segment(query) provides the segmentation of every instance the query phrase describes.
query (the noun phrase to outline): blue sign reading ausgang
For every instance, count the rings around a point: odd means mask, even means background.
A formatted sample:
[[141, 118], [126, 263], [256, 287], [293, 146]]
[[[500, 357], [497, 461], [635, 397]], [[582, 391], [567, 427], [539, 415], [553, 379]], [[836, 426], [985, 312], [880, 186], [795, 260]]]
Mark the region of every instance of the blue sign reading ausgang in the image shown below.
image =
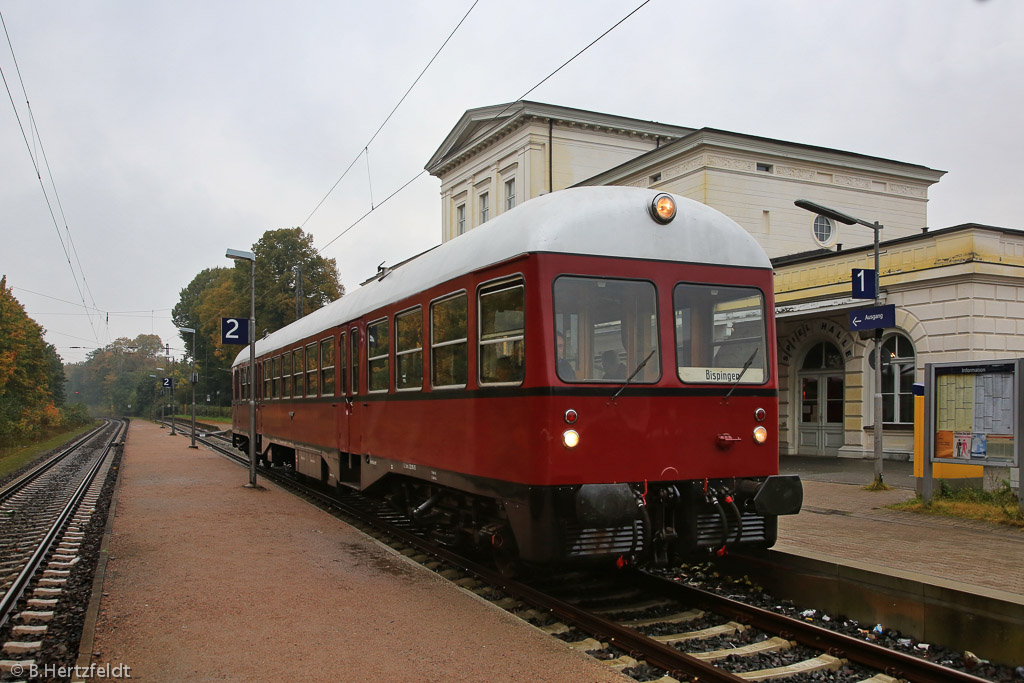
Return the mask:
[[856, 310], [849, 313], [850, 330], [853, 331], [895, 327], [895, 305], [892, 304]]

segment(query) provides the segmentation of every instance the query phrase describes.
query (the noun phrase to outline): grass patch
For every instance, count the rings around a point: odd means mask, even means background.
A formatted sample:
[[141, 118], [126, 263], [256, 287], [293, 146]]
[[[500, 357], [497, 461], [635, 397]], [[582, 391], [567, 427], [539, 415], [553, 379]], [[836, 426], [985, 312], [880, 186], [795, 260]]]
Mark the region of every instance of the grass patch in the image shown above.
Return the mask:
[[[233, 419], [229, 416], [224, 417], [216, 416], [206, 416], [196, 415], [196, 423], [225, 423], [230, 424]], [[191, 414], [178, 414], [174, 416], [180, 420], [191, 422]]]
[[876, 479], [870, 484], [863, 486], [861, 490], [872, 491], [889, 491], [893, 489], [889, 485], [885, 484], [883, 480]]
[[90, 430], [96, 426], [96, 421], [88, 425], [71, 430], [51, 437], [45, 440], [31, 444], [4, 449], [0, 449], [0, 477], [4, 477], [10, 473], [19, 469], [50, 451], [63, 445], [77, 436]]
[[977, 520], [1024, 529], [1024, 513], [1020, 509], [1017, 494], [1012, 490], [1008, 481], [1003, 481], [1001, 487], [994, 491], [986, 491], [970, 488], [953, 490], [944, 482], [940, 482], [939, 490], [935, 493], [931, 505], [927, 504], [919, 497], [903, 502], [890, 505], [889, 509], [902, 510], [940, 516]]

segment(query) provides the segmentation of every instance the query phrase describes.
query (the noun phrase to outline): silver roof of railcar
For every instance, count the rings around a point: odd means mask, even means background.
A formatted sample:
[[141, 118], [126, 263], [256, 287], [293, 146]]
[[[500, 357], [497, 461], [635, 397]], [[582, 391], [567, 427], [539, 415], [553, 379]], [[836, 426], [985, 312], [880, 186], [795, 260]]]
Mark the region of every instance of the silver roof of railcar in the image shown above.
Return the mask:
[[[540, 252], [573, 254], [761, 268], [771, 269], [771, 262], [754, 238], [731, 219], [704, 204], [676, 196], [677, 216], [666, 226], [654, 221], [646, 209], [658, 192], [653, 190], [621, 187], [583, 187], [563, 190], [532, 199], [466, 233], [427, 252], [320, 309], [256, 342], [256, 355], [294, 343], [455, 278], [523, 254]], [[243, 349], [232, 365], [248, 362], [248, 349]]]

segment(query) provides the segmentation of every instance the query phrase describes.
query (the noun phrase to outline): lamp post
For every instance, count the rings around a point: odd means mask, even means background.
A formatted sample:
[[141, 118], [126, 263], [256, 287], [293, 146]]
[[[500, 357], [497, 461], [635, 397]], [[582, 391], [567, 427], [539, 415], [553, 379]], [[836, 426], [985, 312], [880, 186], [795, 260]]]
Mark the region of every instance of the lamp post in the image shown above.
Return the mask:
[[249, 363], [247, 368], [249, 393], [249, 437], [248, 441], [249, 459], [249, 482], [246, 486], [250, 488], [257, 488], [256, 473], [256, 432], [255, 373], [255, 256], [252, 252], [230, 249], [226, 249], [226, 258], [250, 262], [250, 306], [249, 329]]
[[171, 431], [169, 435], [174, 436], [176, 435], [175, 426], [176, 428], [174, 397], [173, 359], [169, 354], [169, 344], [165, 345], [168, 363], [170, 378], [170, 390], [171, 414], [170, 418], [171, 426]]
[[[164, 408], [165, 406], [163, 398], [163, 388], [161, 382], [161, 409], [160, 428], [162, 429], [166, 427], [163, 423], [164, 417]], [[163, 372], [164, 368], [160, 367], [156, 367], [155, 370]], [[150, 375], [151, 378], [160, 379], [155, 375]]]
[[188, 448], [197, 449], [195, 441], [196, 434], [195, 403], [195, 395], [196, 375], [195, 371], [196, 333], [194, 328], [180, 327], [178, 332], [190, 332], [193, 336], [192, 361], [192, 367], [190, 377], [190, 381], [192, 389], [192, 397], [191, 433], [191, 444]]
[[[879, 485], [883, 484], [883, 424], [881, 350], [883, 330], [876, 327], [874, 338], [874, 415], [873, 419], [874, 457], [875, 484]], [[879, 250], [880, 233], [883, 227], [878, 221], [868, 222], [810, 201], [801, 199], [794, 202], [798, 207], [848, 225], [858, 224], [873, 230], [874, 236], [875, 306], [880, 305], [880, 283]]]

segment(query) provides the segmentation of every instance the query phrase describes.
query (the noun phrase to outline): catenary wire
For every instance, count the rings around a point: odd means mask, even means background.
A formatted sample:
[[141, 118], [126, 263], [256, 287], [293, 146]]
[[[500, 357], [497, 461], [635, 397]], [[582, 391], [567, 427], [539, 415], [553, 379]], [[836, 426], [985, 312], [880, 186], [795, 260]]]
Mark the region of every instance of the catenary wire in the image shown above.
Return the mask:
[[474, 0], [472, 5], [426, 65], [375, 132], [338, 179], [303, 222], [300, 227], [304, 228], [310, 219], [315, 214], [346, 176], [354, 165], [363, 154], [368, 152], [368, 147], [378, 135], [407, 97], [441, 52], [478, 4], [479, 0]]
[[[531, 93], [606, 36], [648, 4], [652, 0], [644, 0], [643, 2], [586, 46], [515, 100], [506, 105], [502, 110], [487, 122], [492, 121], [498, 118], [514, 105]], [[320, 253], [356, 226], [390, 199], [402, 191], [425, 173], [425, 169], [419, 172], [391, 194], [383, 201], [361, 216], [322, 247], [316, 250]], [[350, 168], [359, 157], [357, 156], [349, 167]]]
[[[21, 291], [38, 296], [76, 306], [81, 304], [74, 302], [64, 299], [41, 293], [25, 288], [18, 286], [11, 286], [10, 289]], [[137, 313], [150, 313], [166, 311], [170, 311], [173, 309], [149, 309], [125, 311], [104, 311], [101, 309], [93, 307], [94, 312], [113, 315]]]
[[[9, 97], [24, 138], [49, 212], [60, 243], [70, 270], [84, 310], [89, 311], [83, 291], [78, 281], [68, 248], [61, 233], [52, 205], [40, 172], [38, 160], [30, 145], [6, 78], [0, 70]], [[64, 216], [58, 193], [45, 154], [40, 134], [35, 122], [25, 85], [18, 66], [12, 42], [1, 12], [0, 14], [0, 23], [4, 30], [15, 67], [25, 99], [34, 138], [38, 141], [42, 155], [61, 215]], [[87, 281], [71, 239], [70, 231], [65, 220], [65, 229], [71, 249], [79, 263], [79, 272], [87, 290], [89, 289]], [[90, 314], [88, 321], [92, 332], [98, 344], [99, 339]]]

